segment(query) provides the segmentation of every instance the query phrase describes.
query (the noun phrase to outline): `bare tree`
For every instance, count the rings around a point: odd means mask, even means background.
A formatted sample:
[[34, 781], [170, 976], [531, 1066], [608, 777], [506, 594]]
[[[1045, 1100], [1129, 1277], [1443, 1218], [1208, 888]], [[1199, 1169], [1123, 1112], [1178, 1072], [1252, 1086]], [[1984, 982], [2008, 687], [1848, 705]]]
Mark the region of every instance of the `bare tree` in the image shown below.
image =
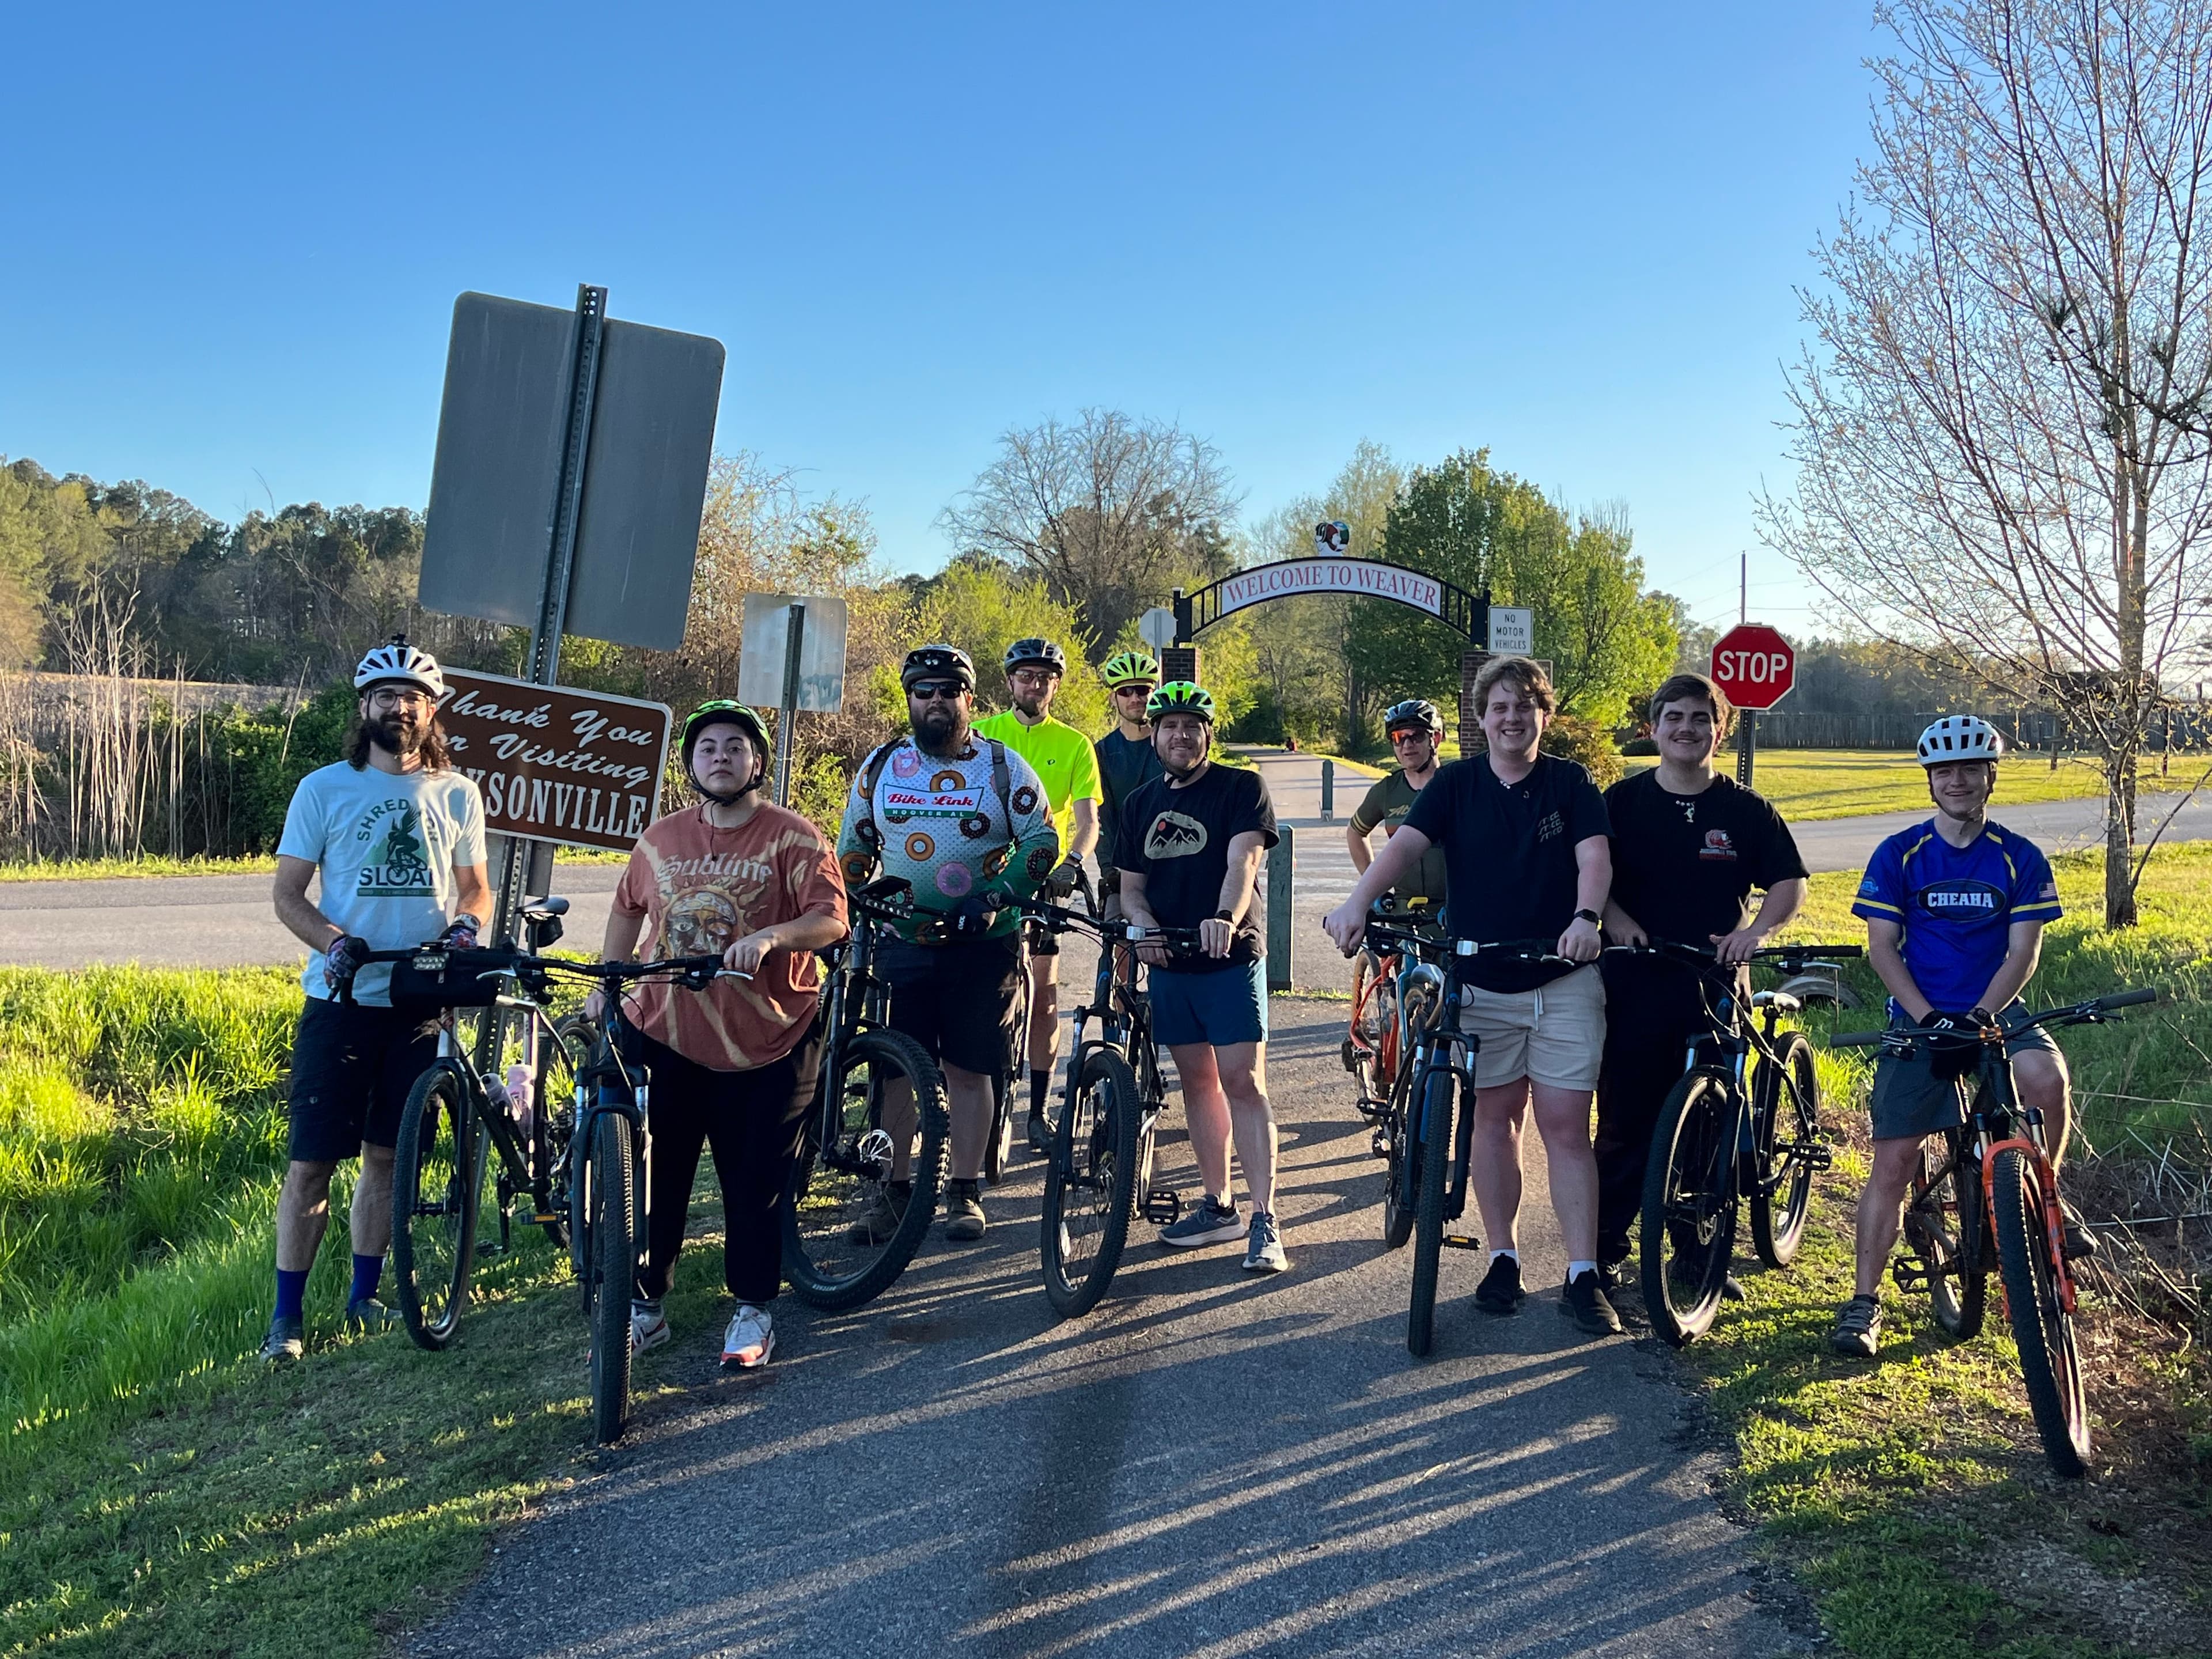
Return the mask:
[[1237, 510], [1227, 473], [1212, 446], [1169, 423], [1138, 420], [1115, 410], [1085, 410], [1073, 425], [1054, 421], [1003, 434], [1000, 456], [943, 515], [943, 526], [962, 551], [985, 554], [1043, 579], [1054, 599], [1075, 605], [1099, 649], [1109, 649], [1137, 613], [1164, 600], [1173, 586], [1225, 573], [1232, 560], [1228, 533]]
[[1856, 207], [1815, 254], [1828, 291], [1802, 295], [1803, 315], [1820, 337], [1790, 378], [1796, 499], [1763, 503], [1763, 531], [1866, 629], [1972, 675], [2008, 699], [2057, 704], [2098, 751], [2108, 788], [2105, 908], [2108, 927], [2136, 920], [2135, 767], [2167, 677], [2200, 651], [2212, 587], [2204, 540], [2212, 506], [2207, 397], [2212, 397], [2212, 257], [2201, 192], [2212, 168], [2212, 30], [2201, 0], [1899, 0], [1876, 13], [1897, 46], [1875, 65], [1883, 87]]

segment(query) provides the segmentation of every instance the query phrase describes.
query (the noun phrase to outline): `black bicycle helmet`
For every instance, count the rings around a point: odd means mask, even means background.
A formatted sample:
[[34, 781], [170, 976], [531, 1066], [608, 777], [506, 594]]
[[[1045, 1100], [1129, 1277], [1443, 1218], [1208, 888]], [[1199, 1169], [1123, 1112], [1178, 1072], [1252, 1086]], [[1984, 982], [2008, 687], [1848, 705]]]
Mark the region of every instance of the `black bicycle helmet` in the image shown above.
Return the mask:
[[1211, 726], [1216, 721], [1216, 708], [1213, 698], [1204, 688], [1190, 682], [1177, 681], [1162, 684], [1152, 692], [1146, 702], [1146, 715], [1149, 721], [1156, 723], [1165, 714], [1175, 713], [1195, 714]]
[[1031, 665], [1044, 666], [1056, 675], [1064, 676], [1066, 670], [1066, 654], [1058, 644], [1041, 637], [1027, 637], [1015, 641], [1007, 647], [1002, 659], [1002, 670], [1010, 675], [1018, 667]]
[[1423, 729], [1432, 734], [1441, 736], [1443, 727], [1438, 710], [1431, 702], [1421, 699], [1406, 699], [1393, 705], [1385, 712], [1384, 721], [1386, 734], [1395, 737], [1398, 731], [1410, 727]]
[[923, 681], [952, 678], [966, 691], [973, 692], [975, 685], [975, 664], [966, 652], [948, 644], [940, 643], [921, 647], [908, 652], [902, 663], [900, 678], [902, 690], [911, 691], [915, 685]]
[[747, 733], [761, 762], [754, 782], [767, 774], [774, 749], [764, 720], [753, 708], [732, 699], [714, 699], [701, 704], [685, 719], [681, 735], [681, 757], [686, 778], [692, 778], [691, 757], [699, 734], [715, 723], [734, 725]]

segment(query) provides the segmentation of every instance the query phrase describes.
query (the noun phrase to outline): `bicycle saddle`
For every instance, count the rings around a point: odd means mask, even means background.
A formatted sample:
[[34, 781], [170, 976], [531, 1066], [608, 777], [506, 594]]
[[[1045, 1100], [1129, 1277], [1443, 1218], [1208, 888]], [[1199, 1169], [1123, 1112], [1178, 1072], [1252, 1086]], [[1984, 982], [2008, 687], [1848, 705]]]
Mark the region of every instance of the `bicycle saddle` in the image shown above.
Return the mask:
[[525, 900], [520, 910], [521, 916], [526, 921], [538, 921], [566, 915], [571, 907], [566, 896], [545, 896]]

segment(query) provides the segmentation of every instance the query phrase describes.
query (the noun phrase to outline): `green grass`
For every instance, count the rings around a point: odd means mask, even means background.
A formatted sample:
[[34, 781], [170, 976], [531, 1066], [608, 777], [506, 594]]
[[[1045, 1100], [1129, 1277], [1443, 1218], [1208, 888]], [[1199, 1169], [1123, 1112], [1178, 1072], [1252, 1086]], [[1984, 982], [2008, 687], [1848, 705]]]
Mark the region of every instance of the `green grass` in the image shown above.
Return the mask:
[[[1748, 1297], [1681, 1355], [1735, 1455], [1725, 1498], [1760, 1528], [1761, 1547], [1796, 1577], [1838, 1648], [1867, 1659], [2081, 1659], [2104, 1655], [2205, 1655], [2212, 1607], [2212, 1376], [2179, 1336], [2088, 1296], [2082, 1336], [2100, 1437], [2096, 1472], [2087, 1482], [2059, 1482], [2045, 1466], [1993, 1290], [1989, 1327], [1975, 1342], [1954, 1346], [1939, 1336], [1921, 1298], [1885, 1286], [1886, 1345], [1872, 1367], [1833, 1358], [1826, 1345], [1835, 1308], [1851, 1291], [1852, 1204], [1866, 1169], [1863, 1099], [1871, 1066], [1863, 1054], [1839, 1050], [1820, 1056], [1829, 1119], [1852, 1132], [1817, 1194], [1804, 1251], [1789, 1273], [1743, 1271]], [[2068, 858], [2057, 868], [2070, 916], [2051, 929], [2029, 1001], [2038, 1006], [2144, 982], [2168, 988], [2176, 1000], [2117, 1025], [2063, 1033], [2091, 1139], [2112, 1143], [2128, 1124], [2156, 1137], [2212, 1121], [2203, 1048], [2212, 1045], [2212, 848], [2194, 846], [2160, 854], [2143, 883], [2144, 927], [2119, 936], [2094, 928], [2100, 875], [2094, 859]], [[1817, 876], [1798, 938], [1863, 938], [1848, 913], [1852, 878]], [[2118, 1094], [2158, 1098], [2156, 1107], [2119, 1100]], [[1878, 1024], [1872, 1008], [1845, 1023]]]
[[[343, 1339], [347, 1183], [333, 1190], [334, 1225], [307, 1290], [309, 1360], [274, 1374], [252, 1358], [269, 1316], [275, 1190], [283, 1159], [282, 1081], [300, 994], [288, 971], [0, 970], [0, 1654], [292, 1656], [311, 1628], [318, 1653], [379, 1652], [391, 1630], [418, 1621], [479, 1567], [493, 1528], [519, 1516], [587, 1453], [582, 1341], [564, 1258], [532, 1231], [514, 1253], [486, 1262], [458, 1350], [427, 1355], [398, 1334]], [[717, 1317], [720, 1279], [704, 1249], [680, 1273], [670, 1313], [682, 1329]], [[667, 1353], [643, 1361], [639, 1388], [651, 1395]]]
[[[1753, 786], [1793, 822], [1930, 808], [1923, 773], [1910, 756], [1881, 750], [1759, 750], [1754, 757]], [[2105, 788], [2101, 770], [2090, 760], [2062, 757], [2055, 771], [2045, 757], [2024, 755], [2006, 762], [2002, 768], [1995, 805], [2103, 796]], [[2186, 789], [2206, 768], [2203, 757], [2176, 757], [2172, 777], [2160, 780], [2155, 757], [2146, 760], [2138, 773], [2143, 793]], [[1632, 772], [1656, 764], [1650, 757], [1629, 757], [1626, 763]], [[1734, 776], [1733, 747], [1719, 757], [1717, 764]]]

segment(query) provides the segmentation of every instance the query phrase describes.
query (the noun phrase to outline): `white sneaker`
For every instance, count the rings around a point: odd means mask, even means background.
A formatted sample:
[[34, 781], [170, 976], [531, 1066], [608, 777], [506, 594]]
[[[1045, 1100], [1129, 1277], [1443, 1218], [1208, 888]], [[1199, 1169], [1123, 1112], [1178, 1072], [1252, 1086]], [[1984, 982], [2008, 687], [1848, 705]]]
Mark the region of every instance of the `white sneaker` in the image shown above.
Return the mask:
[[726, 1329], [721, 1357], [723, 1366], [744, 1370], [757, 1370], [765, 1366], [774, 1352], [775, 1340], [771, 1315], [765, 1310], [741, 1304]]
[[633, 1354], [641, 1353], [667, 1342], [671, 1334], [659, 1300], [632, 1299], [631, 1343]]

